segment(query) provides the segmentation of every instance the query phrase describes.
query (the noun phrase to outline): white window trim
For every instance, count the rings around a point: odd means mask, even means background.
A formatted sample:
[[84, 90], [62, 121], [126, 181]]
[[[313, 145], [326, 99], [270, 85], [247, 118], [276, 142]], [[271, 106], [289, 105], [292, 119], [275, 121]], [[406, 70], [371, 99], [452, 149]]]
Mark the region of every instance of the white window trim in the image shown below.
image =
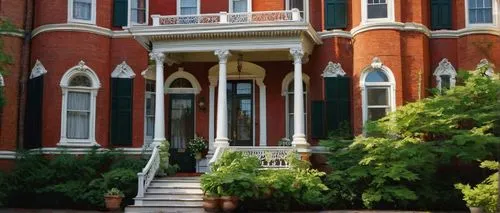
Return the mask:
[[[247, 9], [248, 11], [246, 12], [251, 12], [253, 11], [252, 4], [252, 0], [247, 0]], [[233, 1], [235, 0], [229, 0], [229, 13], [233, 13]]]
[[96, 23], [96, 0], [92, 0], [91, 13], [91, 20], [87, 20], [77, 19], [73, 18], [73, 4], [74, 0], [68, 0], [68, 13], [67, 11], [68, 17], [68, 22], [78, 23], [91, 24], [95, 25]]
[[447, 58], [444, 58], [439, 64], [438, 66], [433, 74], [436, 78], [436, 89], [437, 87], [440, 91], [442, 88], [442, 81], [441, 77], [442, 75], [446, 75], [450, 76], [450, 88], [451, 88], [455, 87], [456, 83], [456, 79], [457, 73], [455, 69], [451, 63], [449, 62]]
[[146, 1], [145, 10], [146, 8], [145, 15], [145, 23], [142, 24], [134, 22], [131, 19], [131, 11], [132, 7], [131, 6], [131, 1], [133, 0], [128, 0], [128, 6], [127, 13], [129, 26], [135, 26], [148, 25], [149, 23], [149, 0], [144, 0]]
[[[303, 5], [304, 3], [304, 11], [299, 11], [302, 12], [303, 12], [304, 20], [307, 20], [305, 21], [309, 22], [309, 0], [302, 0], [304, 1]], [[285, 0], [285, 9], [287, 10], [291, 10], [294, 8], [290, 8], [290, 0]]]
[[500, 10], [500, 4], [497, 2], [500, 0], [492, 0], [492, 19], [493, 23], [469, 23], [469, 10], [468, 6], [469, 4], [469, 0], [466, 0], [465, 3], [465, 18], [466, 28], [470, 28], [487, 27], [494, 27], [498, 26], [498, 23], [500, 23], [500, 17], [498, 14], [498, 13]]
[[[282, 82], [282, 94], [285, 98], [285, 137], [287, 138], [291, 138], [294, 134], [289, 132], [289, 114], [291, 114], [289, 111], [289, 106], [290, 102], [289, 98], [289, 94], [293, 93], [295, 91], [288, 91], [288, 87], [290, 83], [294, 80], [294, 72], [292, 71], [287, 74], [284, 78]], [[304, 124], [304, 132], [305, 134], [309, 131], [307, 131], [308, 125], [308, 104], [307, 104], [309, 88], [310, 78], [307, 74], [303, 73], [302, 74], [302, 78], [305, 85], [305, 93], [304, 91], [305, 96], [304, 103], [305, 103], [304, 112], [305, 117]]]
[[362, 19], [361, 24], [364, 24], [378, 22], [394, 22], [395, 20], [394, 4], [394, 0], [387, 0], [387, 18], [375, 18], [369, 19], [368, 16], [368, 11], [367, 7], [368, 5], [367, 1], [369, 0], [361, 0], [362, 6], [361, 5], [362, 15]]
[[[167, 94], [173, 93], [176, 94], [198, 94], [202, 91], [201, 86], [195, 76], [190, 73], [185, 71], [182, 67], [179, 67], [177, 71], [171, 74], [166, 80], [164, 85], [165, 91], [163, 91]], [[175, 80], [181, 78], [183, 78], [187, 80], [191, 83], [192, 87], [193, 88], [170, 88], [170, 86]]]
[[[372, 60], [372, 64], [363, 70], [360, 79], [360, 84], [362, 99], [362, 112], [363, 124], [367, 123], [368, 117], [368, 108], [367, 91], [367, 87], [377, 88], [389, 88], [389, 98], [388, 96], [390, 107], [391, 112], [396, 110], [396, 87], [395, 78], [393, 74], [391, 69], [384, 65], [381, 60], [377, 56]], [[389, 82], [365, 82], [367, 75], [374, 69], [381, 69], [388, 78]]]
[[0, 74], [0, 87], [4, 87], [5, 85], [4, 79], [1, 73]]
[[[150, 138], [147, 138], [147, 120], [146, 120], [148, 115], [146, 113], [146, 107], [144, 109], [144, 142], [143, 147], [147, 147], [153, 143], [154, 135]], [[147, 81], [154, 81], [156, 84], [155, 80], [150, 80], [152, 79], [145, 78], [145, 98], [147, 94], [154, 95], [156, 96], [156, 92], [146, 91]], [[144, 97], [144, 106], [146, 106], [147, 101], [146, 97], [145, 99]], [[153, 117], [155, 116], [154, 114]]]
[[[95, 135], [96, 111], [96, 98], [98, 90], [101, 86], [99, 79], [96, 74], [92, 69], [85, 65], [85, 61], [80, 61], [78, 65], [71, 68], [64, 74], [61, 80], [60, 84], [62, 91], [61, 125], [61, 139], [57, 145], [60, 146], [80, 147], [84, 147], [101, 146], [96, 142]], [[90, 97], [91, 99], [90, 104], [89, 127], [89, 139], [70, 139], [66, 137], [67, 129], [67, 105], [68, 93], [71, 92], [83, 92], [90, 93]], [[89, 78], [92, 82], [91, 87], [73, 87], [69, 86], [70, 81], [74, 75], [83, 75]]]
[[[178, 16], [181, 15], [181, 1], [183, 0], [177, 0], [177, 6], [176, 13]], [[195, 15], [199, 15], [201, 12], [200, 13], [201, 9], [200, 10], [201, 2], [200, 4], [201, 0], [196, 0], [197, 2], [197, 14]]]

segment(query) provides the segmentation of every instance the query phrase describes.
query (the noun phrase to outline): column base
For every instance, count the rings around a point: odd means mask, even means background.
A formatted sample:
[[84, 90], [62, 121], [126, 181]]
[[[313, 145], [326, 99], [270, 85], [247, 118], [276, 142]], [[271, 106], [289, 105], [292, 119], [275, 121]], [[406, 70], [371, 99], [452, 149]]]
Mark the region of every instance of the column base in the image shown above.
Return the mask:
[[214, 145], [216, 148], [219, 147], [229, 147], [229, 139], [227, 138], [216, 138], [215, 141]]
[[297, 134], [293, 136], [292, 146], [296, 148], [297, 152], [300, 154], [301, 158], [301, 160], [309, 161], [309, 157], [311, 154], [310, 144], [306, 141], [305, 135], [297, 135]]

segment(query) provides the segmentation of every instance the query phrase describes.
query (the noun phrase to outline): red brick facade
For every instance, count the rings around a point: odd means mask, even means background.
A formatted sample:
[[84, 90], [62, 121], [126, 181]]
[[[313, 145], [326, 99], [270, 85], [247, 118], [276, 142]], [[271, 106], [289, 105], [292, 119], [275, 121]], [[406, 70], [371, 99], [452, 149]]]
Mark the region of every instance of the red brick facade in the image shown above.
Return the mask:
[[[500, 29], [479, 33], [459, 34], [465, 27], [465, 0], [453, 0], [452, 27], [455, 36], [436, 36], [440, 31], [430, 31], [430, 0], [394, 0], [395, 23], [418, 23], [422, 30], [408, 30], [404, 27], [368, 28], [364, 31], [355, 31], [362, 27], [361, 8], [361, 0], [347, 1], [347, 28], [340, 31], [351, 36], [342, 36], [333, 31], [326, 31], [324, 25], [324, 8], [323, 0], [308, 0], [309, 22], [321, 37], [322, 44], [315, 46], [308, 63], [303, 65], [303, 70], [310, 78], [307, 102], [309, 115], [311, 101], [324, 99], [324, 82], [321, 74], [329, 61], [340, 63], [352, 82], [351, 95], [352, 99], [351, 120], [355, 134], [361, 133], [363, 123], [361, 89], [359, 84], [361, 73], [371, 64], [373, 57], [379, 57], [392, 72], [395, 78], [396, 92], [396, 102], [398, 106], [428, 95], [427, 89], [435, 87], [435, 79], [432, 75], [439, 62], [444, 58], [448, 59], [456, 69], [473, 69], [483, 57], [500, 66], [500, 45]], [[68, 25], [68, 0], [36, 0], [34, 4], [35, 12], [34, 20], [35, 32], [31, 42], [31, 68], [38, 59], [48, 72], [45, 76], [42, 112], [42, 147], [56, 147], [61, 137], [61, 88], [59, 84], [65, 72], [82, 60], [95, 71], [101, 83], [97, 98], [96, 130], [95, 134], [97, 143], [104, 147], [109, 147], [111, 106], [110, 93], [111, 73], [117, 65], [125, 61], [134, 71], [136, 75], [133, 81], [133, 119], [132, 147], [141, 147], [144, 142], [145, 79], [140, 73], [148, 67], [148, 51], [130, 36], [114, 36], [116, 32], [122, 32], [121, 28], [112, 27], [113, 11], [113, 0], [97, 0], [97, 11], [96, 26], [91, 29], [80, 23], [77, 28]], [[7, 105], [3, 107], [0, 123], [0, 150], [15, 150], [17, 146], [18, 96], [22, 36], [2, 35], [5, 50], [14, 57], [15, 63], [11, 66], [9, 74], [4, 76]], [[294, 69], [291, 61], [251, 61], [266, 70], [265, 84], [267, 93], [267, 145], [277, 145], [279, 139], [285, 136], [285, 99], [281, 93], [281, 84], [285, 76]], [[165, 67], [165, 79], [180, 66], [194, 75], [202, 87], [201, 93], [197, 95], [196, 103], [203, 97], [208, 105], [209, 97], [209, 89], [208, 70], [216, 63], [208, 62], [197, 62]], [[1, 0], [0, 15], [11, 19], [18, 28], [23, 29], [25, 0]], [[149, 14], [175, 15], [177, 11], [177, 0], [149, 0]], [[201, 13], [216, 13], [228, 10], [229, 5], [228, 0], [201, 0], [200, 7]], [[253, 0], [252, 7], [254, 11], [285, 10], [285, 0]], [[196, 115], [196, 133], [208, 139], [209, 108], [203, 111], [198, 111]], [[256, 146], [260, 143], [258, 121], [255, 126]], [[168, 106], [169, 96], [165, 95], [165, 117], [168, 122]], [[311, 132], [311, 119], [308, 115], [306, 132]], [[58, 24], [62, 29], [42, 30]], [[311, 145], [317, 145], [317, 141], [308, 138]], [[255, 114], [257, 119], [260, 113], [257, 106]], [[256, 97], [256, 106], [260, 103]], [[167, 121], [166, 134], [169, 129]]]

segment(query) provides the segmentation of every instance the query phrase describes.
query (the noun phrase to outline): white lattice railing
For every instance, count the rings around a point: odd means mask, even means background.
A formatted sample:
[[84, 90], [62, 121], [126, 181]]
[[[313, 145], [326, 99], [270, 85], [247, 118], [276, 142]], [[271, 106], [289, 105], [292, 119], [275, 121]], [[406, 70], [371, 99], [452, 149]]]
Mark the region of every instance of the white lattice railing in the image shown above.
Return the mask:
[[[284, 146], [264, 147], [258, 147], [234, 146], [229, 147], [224, 147], [226, 148], [221, 147], [217, 148], [215, 153], [209, 163], [209, 166], [216, 162], [222, 155], [226, 151], [231, 151], [242, 152], [248, 155], [255, 156], [259, 158], [261, 165], [263, 169], [282, 169], [291, 168], [287, 158], [291, 154], [296, 154], [295, 148], [291, 147]], [[296, 158], [299, 158], [298, 154]]]
[[148, 162], [141, 172], [137, 174], [138, 176], [138, 192], [137, 197], [144, 197], [144, 194], [152, 180], [153, 180], [160, 166], [160, 160], [159, 147], [160, 146], [156, 145], [153, 150], [150, 158]]
[[260, 23], [283, 22], [298, 22], [303, 21], [301, 16], [301, 12], [297, 9], [291, 9], [293, 10], [273, 11], [260, 11], [254, 12], [234, 13], [230, 13], [224, 12], [208, 14], [188, 15], [172, 15], [168, 16], [154, 15], [151, 16], [153, 21], [153, 26], [183, 25], [192, 24], [225, 24], [238, 23], [236, 24], [245, 23]]

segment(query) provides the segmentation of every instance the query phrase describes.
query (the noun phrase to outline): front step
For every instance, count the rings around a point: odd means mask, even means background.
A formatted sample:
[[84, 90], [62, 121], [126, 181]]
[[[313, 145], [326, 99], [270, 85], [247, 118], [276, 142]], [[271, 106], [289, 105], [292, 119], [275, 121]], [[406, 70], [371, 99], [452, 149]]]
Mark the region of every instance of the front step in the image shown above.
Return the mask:
[[129, 206], [125, 209], [125, 212], [135, 212], [139, 213], [146, 212], [150, 213], [178, 212], [203, 212], [202, 205], [203, 207], [203, 193], [201, 189], [199, 177], [170, 177], [166, 178], [155, 178], [150, 184], [143, 197], [139, 198], [134, 198], [135, 202], [135, 205]]

